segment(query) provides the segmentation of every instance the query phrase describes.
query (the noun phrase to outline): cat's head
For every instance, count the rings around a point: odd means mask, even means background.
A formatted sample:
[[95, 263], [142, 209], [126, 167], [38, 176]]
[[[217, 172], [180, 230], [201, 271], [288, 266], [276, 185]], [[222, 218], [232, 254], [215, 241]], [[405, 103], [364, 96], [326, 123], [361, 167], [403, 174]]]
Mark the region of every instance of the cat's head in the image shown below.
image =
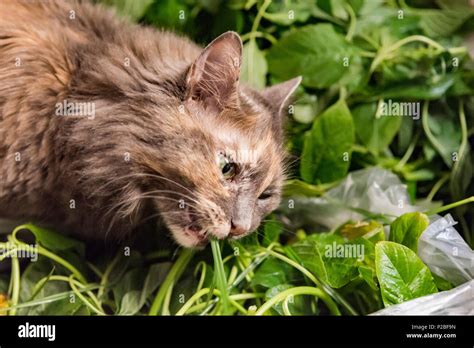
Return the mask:
[[[153, 46], [147, 46], [135, 63], [127, 66], [107, 52], [90, 62], [81, 62], [84, 74], [77, 77], [71, 89], [77, 93], [76, 99], [95, 98], [96, 102], [96, 119], [66, 120], [68, 127], [63, 127], [60, 148], [67, 146], [67, 154], [74, 154], [75, 161], [66, 161], [73, 167], [66, 172], [76, 172], [79, 179], [71, 185], [83, 195], [102, 220], [97, 227], [107, 235], [120, 238], [151, 217], [161, 216], [177, 242], [187, 248], [205, 244], [209, 238], [239, 238], [255, 230], [265, 216], [279, 206], [281, 188], [284, 175], [285, 155], [283, 141], [283, 125], [289, 98], [300, 82], [299, 77], [258, 92], [238, 82], [242, 57], [242, 43], [237, 33], [229, 32], [217, 38], [203, 50], [191, 49], [191, 57], [174, 62], [165, 69], [161, 60], [142, 59], [162, 54], [158, 49], [153, 55]], [[150, 74], [159, 69], [162, 73]]]
[[155, 200], [158, 210], [178, 243], [189, 248], [205, 244], [209, 238], [240, 238], [255, 230], [265, 216], [278, 207], [284, 175], [285, 158], [282, 128], [289, 98], [302, 79], [298, 77], [259, 92], [239, 84], [240, 69], [242, 58], [242, 43], [237, 33], [229, 32], [219, 37], [206, 47], [187, 72], [185, 82], [185, 97], [183, 103], [175, 110], [174, 125], [177, 131], [168, 143], [175, 146], [165, 146], [169, 163], [160, 165], [159, 174], [167, 178], [161, 181], [163, 198]]

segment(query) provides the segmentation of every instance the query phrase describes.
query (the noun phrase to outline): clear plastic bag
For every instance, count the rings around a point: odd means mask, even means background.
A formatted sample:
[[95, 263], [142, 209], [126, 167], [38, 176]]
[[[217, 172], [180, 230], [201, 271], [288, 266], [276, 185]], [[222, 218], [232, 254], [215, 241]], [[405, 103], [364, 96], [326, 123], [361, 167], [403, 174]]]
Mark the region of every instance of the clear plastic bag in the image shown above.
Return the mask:
[[418, 211], [418, 207], [410, 205], [406, 187], [394, 173], [377, 167], [351, 172], [341, 183], [329, 191], [322, 197], [294, 197], [294, 208], [283, 208], [290, 217], [294, 216], [296, 220], [304, 216], [303, 223], [321, 225], [331, 230], [350, 220], [357, 221], [365, 218], [356, 210], [363, 210], [375, 214], [385, 214], [389, 219], [391, 215], [394, 218], [404, 213]]
[[474, 315], [474, 279], [453, 289], [433, 294], [388, 307], [371, 314], [372, 315]]
[[[339, 185], [329, 191], [322, 197], [314, 198], [294, 197], [294, 209], [285, 208], [285, 212], [292, 221], [299, 221], [301, 225], [322, 226], [327, 230], [331, 230], [350, 220], [356, 221], [366, 218], [356, 210], [363, 210], [373, 214], [384, 214], [390, 221], [407, 212], [422, 211], [427, 209], [409, 204], [409, 198], [406, 187], [394, 173], [380, 168], [374, 167], [350, 173]], [[430, 225], [422, 234], [419, 240], [418, 253], [420, 257], [433, 273], [450, 282], [458, 288], [417, 299], [379, 311], [378, 314], [399, 314], [403, 315], [420, 314], [474, 314], [474, 282], [474, 252], [463, 239], [453, 226], [457, 224], [449, 214], [444, 217], [438, 216], [432, 216]]]
[[444, 217], [434, 216], [428, 228], [422, 234], [419, 239], [418, 246], [418, 254], [425, 264], [427, 264], [433, 273], [447, 280], [451, 283], [456, 286], [474, 279], [474, 252], [456, 230], [453, 226], [457, 223], [449, 213]]

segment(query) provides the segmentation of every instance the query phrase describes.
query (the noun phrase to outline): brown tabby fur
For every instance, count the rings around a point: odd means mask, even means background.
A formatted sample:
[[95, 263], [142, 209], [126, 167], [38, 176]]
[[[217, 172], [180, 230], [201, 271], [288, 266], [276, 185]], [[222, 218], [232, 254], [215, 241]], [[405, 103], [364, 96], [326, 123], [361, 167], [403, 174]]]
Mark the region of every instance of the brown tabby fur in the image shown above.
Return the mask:
[[[300, 82], [298, 78], [259, 92], [238, 84], [241, 50], [241, 41], [235, 33], [224, 34], [205, 50], [185, 38], [172, 33], [130, 24], [119, 19], [110, 11], [87, 3], [58, 1], [2, 1], [0, 8], [0, 217], [28, 221], [87, 238], [103, 239], [107, 236], [119, 239], [131, 233], [147, 220], [162, 217], [179, 244], [191, 247], [201, 244], [211, 235], [221, 238], [246, 234], [257, 227], [262, 217], [277, 207], [283, 174], [281, 114], [288, 96]], [[238, 174], [231, 180], [225, 180], [216, 161], [218, 151], [252, 152], [256, 156], [253, 163], [238, 163]], [[92, 102], [95, 106], [95, 118], [55, 115], [56, 103], [69, 102]], [[195, 235], [187, 230], [192, 216], [199, 227]], [[269, 198], [257, 199], [268, 187], [272, 190]], [[187, 208], [182, 209], [182, 198]]]

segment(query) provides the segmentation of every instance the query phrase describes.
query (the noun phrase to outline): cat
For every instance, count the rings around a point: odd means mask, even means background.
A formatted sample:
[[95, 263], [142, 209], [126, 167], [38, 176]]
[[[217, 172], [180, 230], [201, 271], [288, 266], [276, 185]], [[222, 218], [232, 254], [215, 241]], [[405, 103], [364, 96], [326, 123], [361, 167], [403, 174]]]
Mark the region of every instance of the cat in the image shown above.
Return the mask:
[[0, 218], [28, 221], [87, 239], [123, 238], [132, 234], [144, 224], [162, 220], [177, 243], [188, 248], [201, 247], [212, 238], [240, 238], [254, 231], [264, 217], [278, 207], [285, 173], [284, 120], [290, 97], [301, 81], [300, 76], [257, 92], [239, 81], [243, 42], [236, 32], [225, 32], [204, 48], [175, 33], [132, 24], [116, 16], [111, 10], [85, 2], [65, 1], [3, 1], [0, 10]]

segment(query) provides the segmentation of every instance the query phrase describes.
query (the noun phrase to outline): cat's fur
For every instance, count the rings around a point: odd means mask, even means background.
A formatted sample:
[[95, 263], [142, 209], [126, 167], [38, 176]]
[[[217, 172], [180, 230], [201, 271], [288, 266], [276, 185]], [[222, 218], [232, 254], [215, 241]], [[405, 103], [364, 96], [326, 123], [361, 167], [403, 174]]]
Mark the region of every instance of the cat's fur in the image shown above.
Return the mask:
[[[283, 177], [282, 118], [285, 103], [299, 82], [297, 78], [260, 92], [238, 84], [242, 49], [240, 38], [234, 33], [223, 34], [204, 50], [189, 40], [169, 32], [129, 24], [117, 18], [109, 11], [87, 3], [2, 0], [0, 8], [0, 217], [33, 222], [89, 238], [122, 237], [132, 232], [144, 222], [161, 216], [179, 244], [190, 247], [204, 243], [208, 237], [240, 237], [255, 229], [263, 217], [278, 206]], [[95, 117], [57, 115], [57, 103], [94, 103]], [[246, 159], [230, 159], [237, 162], [237, 174], [229, 180], [224, 178], [218, 163], [221, 153]]]

